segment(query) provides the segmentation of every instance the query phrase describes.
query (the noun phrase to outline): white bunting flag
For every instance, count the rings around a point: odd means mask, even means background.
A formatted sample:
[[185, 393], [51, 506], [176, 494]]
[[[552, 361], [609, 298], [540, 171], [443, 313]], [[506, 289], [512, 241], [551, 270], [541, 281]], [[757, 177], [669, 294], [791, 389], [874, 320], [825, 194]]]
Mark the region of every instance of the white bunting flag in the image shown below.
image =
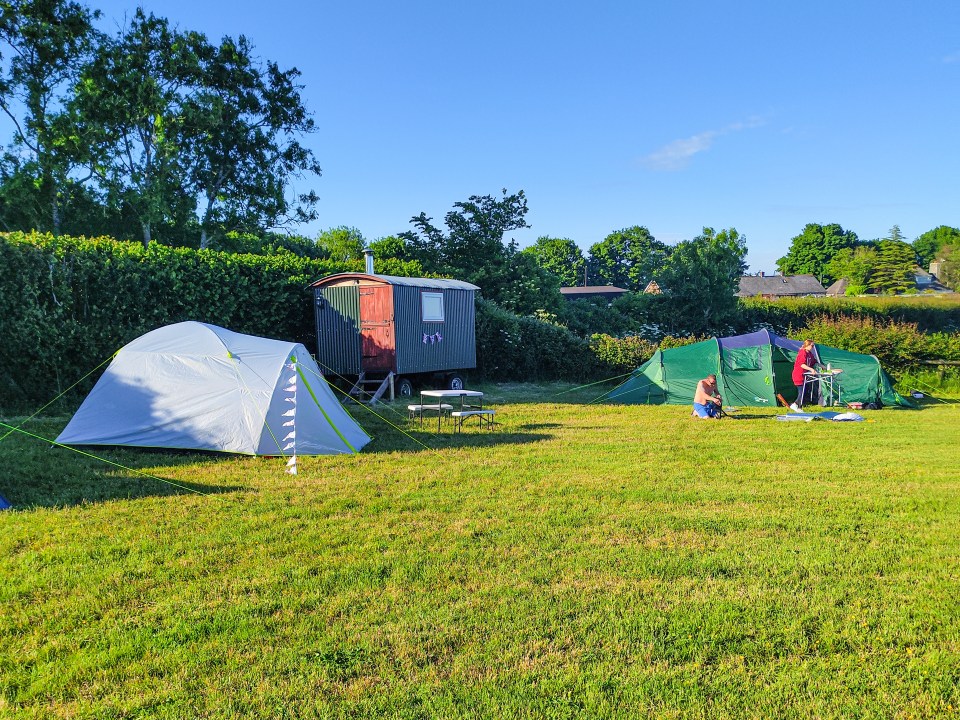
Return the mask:
[[282, 414], [282, 417], [289, 417], [293, 418], [296, 414], [296, 410], [294, 409], [290, 409]]
[[295, 425], [295, 421], [296, 420], [292, 419], [288, 421], [287, 421], [282, 424], [283, 427], [292, 427]]

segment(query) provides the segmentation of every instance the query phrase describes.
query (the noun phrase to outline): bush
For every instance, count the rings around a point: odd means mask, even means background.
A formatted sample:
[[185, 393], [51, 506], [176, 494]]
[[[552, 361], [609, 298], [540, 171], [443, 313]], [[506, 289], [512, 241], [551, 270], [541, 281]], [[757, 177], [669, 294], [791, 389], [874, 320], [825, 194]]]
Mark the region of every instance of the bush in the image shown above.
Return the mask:
[[598, 365], [587, 341], [576, 336], [565, 328], [536, 318], [519, 316], [502, 309], [495, 302], [477, 299], [477, 330], [478, 374], [487, 379], [496, 380], [565, 380], [578, 381], [591, 379], [596, 375]]
[[907, 297], [807, 298], [787, 298], [776, 300], [745, 298], [740, 301], [741, 321], [740, 330], [747, 331], [762, 327], [769, 327], [779, 334], [788, 336], [794, 328], [802, 327], [815, 318], [823, 316], [834, 318], [853, 317], [915, 324], [920, 332], [960, 332], [960, 296], [952, 295], [924, 296]]
[[[362, 268], [362, 261], [343, 263], [301, 257], [286, 251], [270, 255], [241, 255], [152, 244], [146, 249], [138, 242], [120, 242], [107, 238], [54, 237], [48, 234], [0, 233], [0, 308], [0, 408], [32, 408], [53, 398], [137, 336], [163, 325], [191, 319], [219, 325], [240, 332], [315, 345], [313, 309], [307, 285], [323, 275]], [[384, 271], [403, 276], [407, 267], [397, 261], [383, 261]], [[76, 389], [79, 394], [89, 389], [94, 379], [89, 379]]]
[[630, 372], [651, 358], [657, 348], [656, 344], [638, 336], [629, 336], [622, 338], [617, 338], [604, 334], [595, 334], [591, 337], [590, 346], [592, 351], [602, 367], [610, 373], [618, 374]]
[[816, 342], [846, 350], [876, 356], [884, 368], [897, 378], [912, 370], [916, 370], [933, 361], [960, 361], [960, 335], [943, 333], [923, 334], [914, 323], [875, 320], [871, 318], [855, 317], [832, 318], [824, 315], [816, 318], [795, 334], [796, 338], [809, 337]]

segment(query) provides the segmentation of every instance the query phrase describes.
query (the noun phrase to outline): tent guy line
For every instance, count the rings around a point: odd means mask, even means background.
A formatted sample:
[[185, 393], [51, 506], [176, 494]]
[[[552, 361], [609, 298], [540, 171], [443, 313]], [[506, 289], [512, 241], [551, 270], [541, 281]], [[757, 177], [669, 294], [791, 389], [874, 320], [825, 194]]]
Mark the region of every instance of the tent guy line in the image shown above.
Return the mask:
[[200, 491], [167, 479], [156, 476], [96, 455], [58, 442], [7, 424], [0, 421], [0, 426], [10, 429], [7, 435], [16, 432], [47, 443], [53, 446], [64, 448], [76, 453], [108, 464], [126, 471], [176, 487], [195, 494], [207, 497], [214, 497], [214, 494]]
[[[369, 412], [423, 448], [442, 457], [442, 455], [437, 448], [433, 448], [418, 439], [403, 429], [375, 411], [368, 405], [362, 403], [358, 403], [359, 406], [363, 407]], [[349, 397], [347, 393], [333, 384], [321, 373], [316, 376], [325, 381], [329, 387], [343, 395], [345, 397]], [[399, 416], [402, 414], [390, 406], [390, 410]], [[317, 360], [318, 366], [322, 364]]]
[[99, 364], [70, 386], [64, 390], [21, 422], [18, 426], [7, 431], [4, 435], [0, 436], [0, 442], [34, 418], [62, 397], [73, 389], [79, 384], [106, 364], [112, 361], [116, 354], [114, 353]]

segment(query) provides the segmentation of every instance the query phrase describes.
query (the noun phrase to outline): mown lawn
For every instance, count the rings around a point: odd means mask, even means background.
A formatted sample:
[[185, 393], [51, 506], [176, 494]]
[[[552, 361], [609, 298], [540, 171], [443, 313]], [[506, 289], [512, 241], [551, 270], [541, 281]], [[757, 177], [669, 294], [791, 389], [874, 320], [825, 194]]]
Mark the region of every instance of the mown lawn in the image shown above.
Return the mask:
[[[299, 476], [284, 474], [281, 460], [121, 450], [101, 451], [113, 462], [188, 486], [197, 494], [16, 434], [0, 442], [0, 492], [17, 507], [0, 515], [0, 717], [193, 718], [401, 717], [406, 718], [949, 717], [960, 713], [960, 404], [930, 403], [919, 409], [866, 412], [866, 423], [781, 423], [774, 409], [747, 410], [720, 422], [691, 420], [688, 408], [587, 405], [597, 391], [531, 386], [486, 386], [501, 425], [491, 434], [471, 428], [460, 437], [412, 426], [395, 411], [387, 413], [412, 439], [358, 407], [356, 414], [376, 439], [357, 457], [301, 458]], [[24, 427], [53, 438], [67, 418], [45, 418]]]

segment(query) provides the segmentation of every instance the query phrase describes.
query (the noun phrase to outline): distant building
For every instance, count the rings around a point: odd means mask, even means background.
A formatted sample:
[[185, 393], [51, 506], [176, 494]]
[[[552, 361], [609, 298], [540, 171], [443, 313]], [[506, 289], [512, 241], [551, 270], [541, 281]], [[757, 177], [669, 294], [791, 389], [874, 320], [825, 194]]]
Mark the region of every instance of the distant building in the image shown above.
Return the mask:
[[931, 272], [927, 272], [918, 266], [913, 271], [916, 287], [919, 292], [951, 292], [950, 288], [944, 286], [933, 272], [935, 266], [939, 270], [940, 266], [935, 262], [931, 264]]
[[762, 272], [757, 275], [751, 275], [741, 276], [739, 284], [738, 297], [761, 297], [769, 299], [774, 299], [782, 297], [826, 297], [827, 291], [813, 275], [806, 274], [789, 276], [780, 274], [776, 275], [766, 275]]
[[657, 295], [662, 294], [662, 290], [656, 280], [651, 280], [646, 286], [643, 291], [644, 294], [655, 294]]
[[585, 286], [561, 287], [560, 292], [566, 299], [571, 300], [597, 298], [601, 298], [613, 300], [630, 291], [615, 286], [607, 285], [602, 286]]
[[841, 278], [829, 286], [826, 290], [826, 296], [832, 297], [845, 296], [847, 288], [849, 287], [850, 281], [846, 278]]

